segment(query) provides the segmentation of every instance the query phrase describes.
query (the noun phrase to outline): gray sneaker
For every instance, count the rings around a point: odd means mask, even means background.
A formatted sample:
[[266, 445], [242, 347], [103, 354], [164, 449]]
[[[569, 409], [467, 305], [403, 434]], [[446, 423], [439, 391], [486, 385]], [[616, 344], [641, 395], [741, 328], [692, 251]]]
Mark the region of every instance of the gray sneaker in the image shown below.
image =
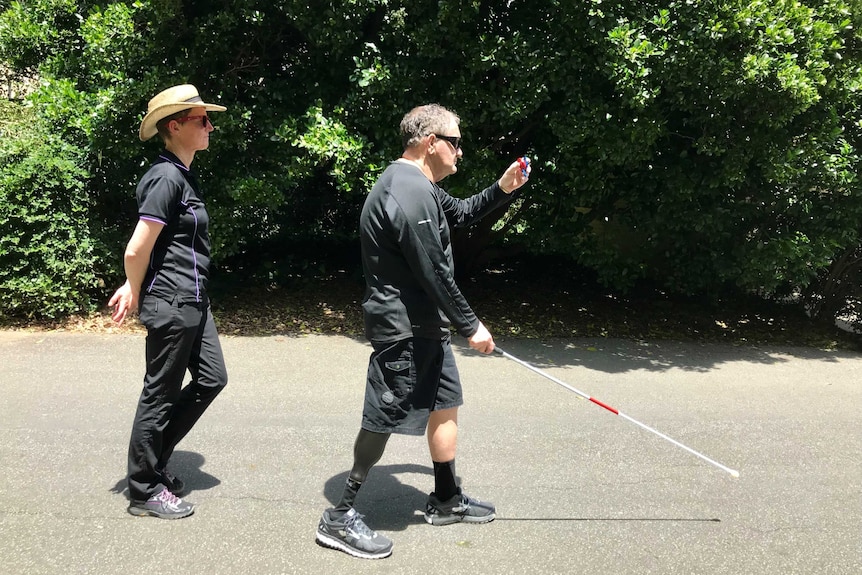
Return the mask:
[[461, 522], [470, 523], [485, 523], [495, 520], [495, 508], [493, 504], [476, 500], [462, 493], [459, 487], [458, 493], [446, 501], [439, 500], [434, 492], [430, 494], [426, 504], [425, 519], [428, 524], [440, 526]]
[[316, 540], [320, 545], [330, 548], [340, 550], [354, 557], [370, 559], [379, 559], [391, 555], [393, 543], [390, 539], [371, 530], [363, 521], [363, 516], [351, 508], [344, 516], [337, 520], [331, 518], [331, 509], [323, 512], [316, 534]]
[[147, 501], [132, 501], [127, 509], [129, 513], [136, 516], [154, 516], [163, 519], [178, 519], [186, 517], [194, 513], [194, 504], [186, 502], [177, 497], [166, 488], [165, 488], [157, 494], [152, 496]]

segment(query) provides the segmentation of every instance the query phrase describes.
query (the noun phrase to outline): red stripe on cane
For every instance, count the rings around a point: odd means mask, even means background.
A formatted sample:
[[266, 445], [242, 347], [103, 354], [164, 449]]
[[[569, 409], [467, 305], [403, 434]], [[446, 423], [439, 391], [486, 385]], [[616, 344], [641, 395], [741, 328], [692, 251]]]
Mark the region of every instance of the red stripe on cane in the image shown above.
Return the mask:
[[589, 400], [590, 401], [602, 407], [615, 414], [619, 415], [619, 412], [614, 408], [594, 398], [590, 397]]

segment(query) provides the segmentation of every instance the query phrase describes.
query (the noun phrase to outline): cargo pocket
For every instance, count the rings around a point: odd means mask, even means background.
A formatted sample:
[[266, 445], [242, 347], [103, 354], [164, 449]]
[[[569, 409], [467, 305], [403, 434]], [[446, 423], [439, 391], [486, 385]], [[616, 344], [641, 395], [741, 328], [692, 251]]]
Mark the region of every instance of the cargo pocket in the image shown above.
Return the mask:
[[408, 360], [398, 360], [396, 361], [384, 362], [384, 377], [388, 389], [384, 394], [391, 404], [394, 399], [401, 398], [408, 396], [413, 388], [410, 370], [412, 362]]
[[415, 375], [412, 358], [412, 346], [400, 342], [377, 353], [369, 364], [368, 385], [366, 392], [366, 415], [381, 429], [397, 428], [405, 421], [411, 410], [412, 394], [415, 384]]

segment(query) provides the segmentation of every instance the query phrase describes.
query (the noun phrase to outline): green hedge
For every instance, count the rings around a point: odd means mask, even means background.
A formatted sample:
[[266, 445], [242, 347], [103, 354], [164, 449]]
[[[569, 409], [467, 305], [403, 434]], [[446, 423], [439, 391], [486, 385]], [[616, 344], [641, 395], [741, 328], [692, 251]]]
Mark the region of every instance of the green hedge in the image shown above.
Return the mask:
[[89, 228], [90, 224], [89, 209], [92, 204], [84, 186], [87, 174], [81, 167], [84, 163], [81, 151], [39, 128], [30, 110], [16, 104], [4, 102], [2, 126], [0, 130], [0, 319], [56, 318], [91, 309], [94, 290], [98, 285], [95, 269], [94, 247]]
[[[616, 290], [632, 290], [645, 279], [672, 293], [713, 294], [726, 290], [772, 294], [810, 285], [838, 254], [859, 245], [862, 209], [862, 0], [767, 0], [706, 3], [685, 0], [560, 2], [556, 0], [499, 3], [456, 0], [281, 0], [274, 2], [189, 0], [117, 2], [36, 1], [6, 3], [0, 15], [0, 60], [14, 70], [38, 70], [42, 83], [30, 99], [48, 136], [4, 145], [5, 194], [14, 199], [13, 186], [35, 187], [52, 202], [71, 193], [68, 223], [55, 223], [75, 229], [74, 251], [61, 260], [73, 262], [81, 297], [99, 276], [111, 287], [120, 280], [119, 256], [135, 216], [134, 185], [158, 147], [137, 142], [136, 129], [149, 97], [173, 83], [194, 82], [205, 96], [228, 105], [228, 112], [213, 115], [218, 128], [207, 152], [196, 156], [212, 218], [213, 258], [221, 273], [276, 281], [317, 272], [321, 248], [356, 240], [356, 214], [375, 176], [399, 151], [397, 124], [408, 107], [433, 100], [454, 109], [463, 118], [464, 154], [458, 173], [443, 182], [449, 192], [464, 197], [488, 183], [514, 158], [527, 152], [533, 159], [533, 180], [499, 224], [454, 233], [458, 265], [515, 249], [577, 262]], [[48, 174], [12, 165], [26, 157], [45, 163]], [[6, 281], [27, 270], [18, 259], [3, 271]]]

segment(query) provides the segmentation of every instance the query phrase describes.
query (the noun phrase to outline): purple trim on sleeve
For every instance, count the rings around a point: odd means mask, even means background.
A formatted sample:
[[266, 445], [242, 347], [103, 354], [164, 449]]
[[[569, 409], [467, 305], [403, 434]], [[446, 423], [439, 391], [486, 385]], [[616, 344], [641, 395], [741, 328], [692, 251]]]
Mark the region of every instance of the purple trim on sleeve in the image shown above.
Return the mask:
[[163, 225], [167, 225], [168, 224], [164, 221], [158, 218], [151, 216], [139, 216], [139, 219], [142, 220], [155, 222]]

